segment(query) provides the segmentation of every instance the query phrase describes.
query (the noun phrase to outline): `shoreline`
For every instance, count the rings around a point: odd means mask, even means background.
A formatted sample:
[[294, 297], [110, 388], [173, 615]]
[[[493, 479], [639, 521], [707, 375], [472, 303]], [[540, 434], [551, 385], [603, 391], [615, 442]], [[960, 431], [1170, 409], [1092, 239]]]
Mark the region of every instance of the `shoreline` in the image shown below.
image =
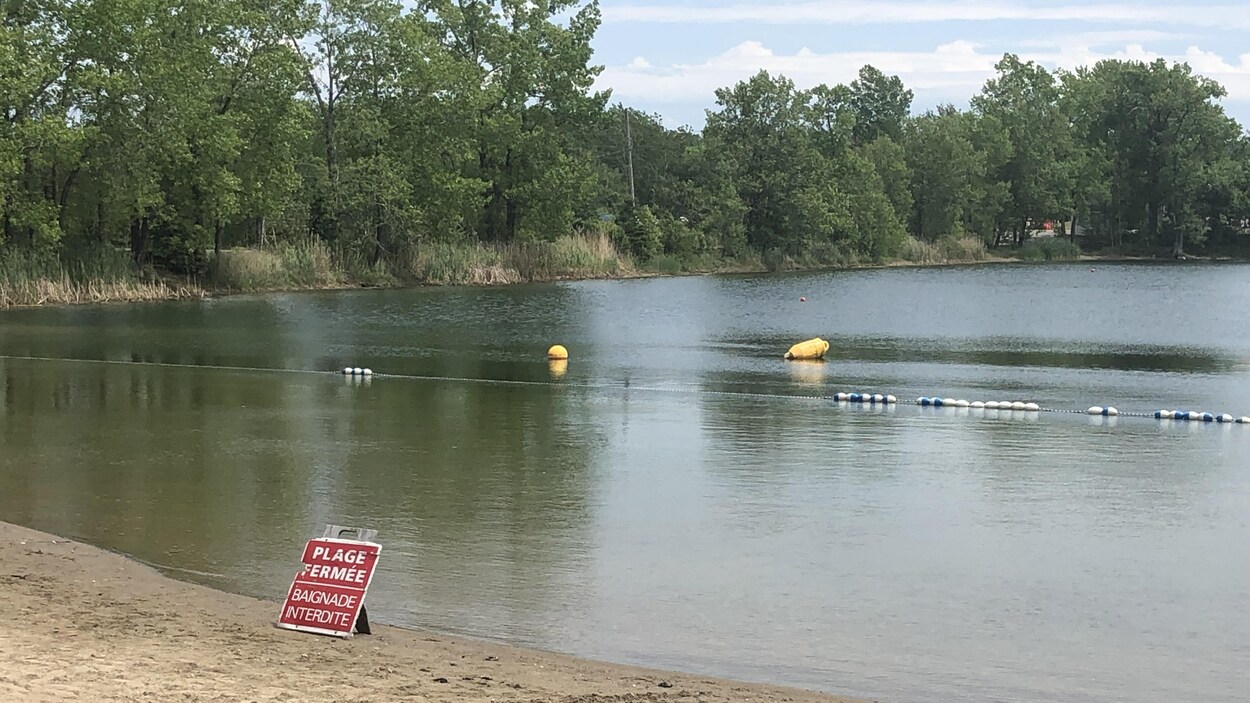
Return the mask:
[[373, 635], [341, 640], [275, 628], [279, 604], [178, 581], [132, 558], [0, 520], [0, 617], [10, 624], [0, 643], [0, 698], [38, 703], [84, 698], [107, 701], [149, 697], [155, 700], [365, 701], [413, 698], [464, 703], [519, 701], [559, 701], [563, 703], [656, 702], [865, 703], [854, 699], [804, 690], [586, 660], [571, 656], [373, 623]]
[[1167, 258], [1115, 255], [1082, 254], [1079, 258], [1041, 261], [995, 256], [979, 259], [916, 262], [901, 260], [872, 264], [784, 269], [773, 271], [761, 266], [726, 266], [712, 270], [669, 273], [633, 270], [609, 275], [587, 276], [558, 276], [533, 280], [501, 283], [439, 283], [419, 282], [388, 284], [345, 283], [322, 285], [245, 289], [205, 287], [193, 282], [174, 279], [161, 279], [153, 286], [167, 292], [153, 294], [150, 290], [141, 295], [91, 298], [79, 300], [0, 305], [0, 310], [12, 310], [93, 305], [148, 303], [215, 299], [246, 295], [262, 295], [314, 292], [472, 287], [488, 288], [532, 284], [587, 281], [619, 281], [661, 278], [676, 278], [723, 275], [729, 276], [883, 270], [909, 268], [917, 269], [1020, 264], [1026, 265], [1104, 263], [1222, 263], [1250, 261], [1233, 257], [1193, 257], [1180, 261]]

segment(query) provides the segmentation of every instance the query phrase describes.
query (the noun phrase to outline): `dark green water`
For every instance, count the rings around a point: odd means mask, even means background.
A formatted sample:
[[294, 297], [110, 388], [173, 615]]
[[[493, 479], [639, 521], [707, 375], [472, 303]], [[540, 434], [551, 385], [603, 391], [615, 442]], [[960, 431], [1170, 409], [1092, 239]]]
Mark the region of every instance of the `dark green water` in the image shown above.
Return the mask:
[[[985, 400], [1026, 398], [1054, 408], [1187, 409], [1250, 415], [1250, 265], [1013, 266], [582, 283], [504, 288], [296, 294], [165, 304], [9, 311], [0, 320], [0, 517], [132, 554], [186, 578], [271, 599], [284, 595], [304, 541], [328, 522], [376, 527], [385, 551], [370, 597], [371, 617], [619, 661], [798, 685], [892, 701], [1242, 701], [1250, 683], [1250, 428], [1049, 414], [996, 416], [902, 406], [885, 411], [854, 409], [806, 397], [860, 390]], [[818, 334], [834, 344], [824, 364], [787, 364], [780, 356], [791, 343]], [[563, 377], [551, 373], [543, 352], [558, 341], [574, 356]], [[349, 363], [396, 376], [357, 382], [329, 373]]]

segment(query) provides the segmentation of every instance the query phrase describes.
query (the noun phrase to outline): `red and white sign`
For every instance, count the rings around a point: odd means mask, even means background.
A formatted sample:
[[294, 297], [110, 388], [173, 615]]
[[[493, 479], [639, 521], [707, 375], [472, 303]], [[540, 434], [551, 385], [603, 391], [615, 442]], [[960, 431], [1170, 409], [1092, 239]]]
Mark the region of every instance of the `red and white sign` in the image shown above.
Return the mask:
[[321, 538], [309, 540], [301, 557], [305, 567], [295, 578], [287, 596], [277, 625], [283, 628], [333, 636], [350, 637], [360, 611], [382, 547], [376, 543], [339, 539]]

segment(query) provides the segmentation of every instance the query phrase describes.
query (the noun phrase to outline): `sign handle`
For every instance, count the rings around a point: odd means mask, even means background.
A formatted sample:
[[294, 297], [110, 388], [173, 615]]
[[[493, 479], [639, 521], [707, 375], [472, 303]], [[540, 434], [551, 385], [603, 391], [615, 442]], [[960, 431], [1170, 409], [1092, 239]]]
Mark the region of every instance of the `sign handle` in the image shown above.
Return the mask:
[[323, 533], [323, 538], [330, 539], [352, 539], [365, 542], [372, 542], [376, 540], [377, 530], [333, 525], [328, 524]]

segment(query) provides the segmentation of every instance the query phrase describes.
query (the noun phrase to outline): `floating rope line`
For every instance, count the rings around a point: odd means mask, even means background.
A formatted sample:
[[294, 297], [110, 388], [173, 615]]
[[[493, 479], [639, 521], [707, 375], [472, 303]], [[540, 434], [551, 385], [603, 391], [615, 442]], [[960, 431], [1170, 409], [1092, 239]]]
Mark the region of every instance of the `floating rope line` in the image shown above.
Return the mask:
[[187, 369], [199, 369], [256, 373], [283, 373], [313, 375], [325, 375], [323, 371], [300, 369], [216, 365], [210, 364], [189, 364], [165, 362], [156, 362], [125, 360], [90, 359], [12, 355], [0, 355], [1, 360], [59, 363], [68, 363], [125, 366], [142, 366], [164, 368]]
[[0, 355], [0, 360], [22, 361], [48, 363], [67, 363], [183, 369], [199, 369], [253, 373], [280, 373], [323, 376], [341, 375], [358, 382], [374, 379], [388, 379], [443, 383], [463, 383], [504, 386], [520, 386], [613, 391], [632, 391], [654, 393], [694, 394], [778, 400], [828, 401], [828, 396], [796, 393], [790, 394], [674, 387], [631, 385], [627, 383], [596, 383], [465, 377], [437, 375], [364, 372], [353, 367], [349, 374], [346, 369], [330, 371], [285, 368], [236, 366], [124, 360], [90, 359], [12, 355]]
[[[1040, 413], [1087, 415], [1113, 418], [1124, 417], [1209, 423], [1250, 425], [1250, 416], [1237, 417], [1227, 414], [1216, 414], [1208, 412], [1160, 410], [1152, 412], [1124, 412], [1110, 406], [1092, 406], [1087, 411], [1041, 407], [1038, 403], [1019, 401], [971, 401], [938, 397], [922, 397], [903, 403], [922, 407], [964, 409], [971, 411], [1019, 413], [1023, 414]], [[876, 405], [889, 406], [898, 402], [894, 395], [838, 392], [832, 398], [841, 405]]]
[[886, 407], [900, 405], [909, 405], [942, 409], [947, 408], [1027, 414], [1044, 413], [1169, 420], [1185, 422], [1250, 425], [1250, 416], [1235, 417], [1231, 415], [1182, 410], [1159, 410], [1151, 412], [1121, 411], [1111, 406], [1092, 406], [1087, 411], [1043, 407], [1034, 402], [1016, 401], [971, 401], [938, 397], [920, 397], [913, 401], [900, 400], [894, 395], [876, 393], [844, 392], [827, 395], [769, 393], [684, 387], [642, 386], [618, 383], [598, 383], [462, 377], [437, 375], [376, 373], [369, 369], [349, 367], [333, 371], [302, 369], [120, 360], [47, 357], [24, 355], [0, 355], [0, 360], [52, 363], [68, 363], [184, 369], [197, 369], [251, 373], [278, 373], [325, 376], [342, 375], [358, 382], [367, 382], [373, 378], [445, 383], [470, 383], [483, 385], [574, 388], [587, 390], [706, 395], [725, 397], [770, 400], [834, 401], [840, 405], [862, 405]]

